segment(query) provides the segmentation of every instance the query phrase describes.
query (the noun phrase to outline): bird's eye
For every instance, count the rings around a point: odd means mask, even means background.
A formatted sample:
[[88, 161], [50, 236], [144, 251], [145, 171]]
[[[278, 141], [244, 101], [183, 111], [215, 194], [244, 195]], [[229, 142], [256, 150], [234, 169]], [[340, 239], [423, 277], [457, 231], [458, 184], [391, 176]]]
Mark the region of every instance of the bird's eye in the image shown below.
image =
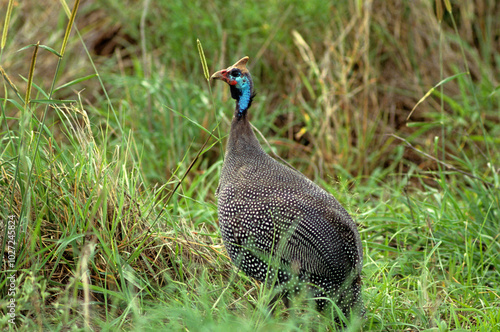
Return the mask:
[[242, 72], [238, 69], [233, 69], [233, 71], [232, 69], [230, 73], [231, 75], [231, 76], [235, 77], [239, 77], [241, 73]]

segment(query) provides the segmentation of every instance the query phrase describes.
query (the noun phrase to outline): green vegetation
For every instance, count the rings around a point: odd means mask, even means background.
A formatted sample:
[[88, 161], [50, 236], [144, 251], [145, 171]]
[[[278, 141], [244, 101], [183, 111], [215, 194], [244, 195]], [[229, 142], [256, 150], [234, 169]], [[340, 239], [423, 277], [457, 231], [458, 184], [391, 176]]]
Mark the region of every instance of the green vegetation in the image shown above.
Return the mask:
[[[251, 109], [252, 122], [267, 139], [275, 152], [335, 195], [359, 223], [364, 247], [364, 297], [368, 313], [362, 329], [392, 331], [500, 330], [500, 88], [500, 6], [494, 1], [454, 2], [450, 9], [448, 1], [312, 1], [123, 1], [82, 1], [71, 25], [72, 0], [64, 10], [63, 2], [47, 1], [45, 5], [11, 1], [0, 9], [3, 20], [0, 60], [3, 78], [0, 99], [0, 205], [2, 265], [0, 272], [0, 328], [10, 330], [82, 330], [295, 331], [336, 329], [330, 319], [306, 308], [287, 311], [280, 302], [272, 316], [266, 309], [273, 292], [233, 269], [218, 233], [215, 191], [222, 162], [223, 142], [234, 106], [226, 86], [209, 87], [205, 79], [196, 40], [201, 40], [211, 73], [248, 54], [258, 94]], [[15, 303], [15, 324], [9, 322], [12, 298]], [[11, 289], [12, 269], [15, 273], [15, 287]], [[16, 240], [15, 255], [8, 242]]]

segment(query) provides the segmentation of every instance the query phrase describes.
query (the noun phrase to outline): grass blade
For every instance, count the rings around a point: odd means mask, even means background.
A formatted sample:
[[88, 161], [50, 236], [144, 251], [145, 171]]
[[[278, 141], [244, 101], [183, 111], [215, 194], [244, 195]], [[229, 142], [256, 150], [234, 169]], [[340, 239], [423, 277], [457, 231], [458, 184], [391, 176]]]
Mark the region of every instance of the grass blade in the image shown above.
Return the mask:
[[61, 54], [61, 58], [64, 55], [66, 47], [72, 28], [76, 15], [80, 1], [81, 0], [76, 0], [72, 10], [70, 18], [66, 29], [60, 54]]
[[12, 10], [14, 1], [13, 0], [9, 0], [5, 19], [4, 23], [4, 27], [2, 35], [1, 46], [1, 50], [3, 50], [5, 45], [8, 33], [9, 26], [10, 20], [12, 14]]
[[34, 68], [35, 70], [36, 61], [38, 50], [38, 48], [39, 44], [37, 43], [35, 47], [31, 61], [30, 69], [29, 74], [27, 88], [25, 100], [26, 107], [29, 103], [30, 99], [31, 89], [33, 82]]
[[87, 76], [73, 80], [58, 87], [54, 89], [54, 93], [55, 92], [61, 89], [71, 86], [75, 84], [80, 83], [89, 79], [93, 78], [97, 76], [97, 74], [92, 74]]
[[22, 96], [20, 95], [19, 91], [12, 81], [10, 79], [7, 74], [4, 70], [2, 66], [0, 66], [0, 72], [2, 76], [9, 86], [13, 89], [15, 93], [21, 101], [22, 100], [23, 100]]
[[31, 103], [42, 104], [69, 104], [74, 103], [77, 101], [75, 100], [66, 100], [48, 99], [34, 99], [30, 101]]
[[204, 75], [207, 81], [209, 81], [210, 77], [208, 68], [202, 45], [199, 39], [197, 39], [197, 46], [201, 61], [203, 69]]
[[406, 120], [408, 121], [413, 113], [417, 107], [431, 95], [436, 88], [460, 76], [467, 74], [466, 72], [462, 72], [455, 75], [446, 78], [442, 80], [428, 91], [415, 105], [408, 116]]
[[436, 15], [438, 19], [439, 22], [441, 22], [443, 17], [443, 11], [442, 4], [440, 0], [438, 0], [435, 2], [436, 8]]

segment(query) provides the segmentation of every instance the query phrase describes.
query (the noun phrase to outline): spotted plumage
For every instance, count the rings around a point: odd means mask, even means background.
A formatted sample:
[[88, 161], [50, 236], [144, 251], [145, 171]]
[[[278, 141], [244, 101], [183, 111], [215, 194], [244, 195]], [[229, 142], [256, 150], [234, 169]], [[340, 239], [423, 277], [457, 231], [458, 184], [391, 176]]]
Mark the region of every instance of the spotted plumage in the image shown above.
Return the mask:
[[[219, 221], [223, 240], [232, 261], [248, 275], [260, 281], [274, 284], [282, 290], [286, 304], [293, 295], [307, 288], [314, 297], [327, 297], [332, 299], [346, 315], [352, 309], [358, 314], [362, 314], [361, 288], [362, 248], [359, 233], [351, 217], [335, 198], [299, 172], [273, 159], [261, 147], [248, 121], [247, 112], [254, 94], [252, 80], [246, 66], [249, 57], [245, 57], [232, 66], [214, 74], [211, 78], [222, 80], [229, 84], [232, 97], [237, 101], [227, 145], [225, 158], [217, 191]], [[316, 299], [316, 306], [321, 311], [330, 301], [323, 299]]]

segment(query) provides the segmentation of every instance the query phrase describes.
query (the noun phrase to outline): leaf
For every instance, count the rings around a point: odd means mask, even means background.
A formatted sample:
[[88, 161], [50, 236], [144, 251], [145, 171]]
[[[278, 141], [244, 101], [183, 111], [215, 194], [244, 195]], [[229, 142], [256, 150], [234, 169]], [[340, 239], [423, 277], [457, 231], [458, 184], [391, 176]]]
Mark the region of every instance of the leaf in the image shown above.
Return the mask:
[[166, 106], [167, 109], [171, 111], [185, 119], [189, 121], [195, 125], [200, 129], [204, 131], [212, 136], [216, 139], [217, 139], [210, 131], [201, 125], [197, 122], [191, 119], [170, 107]]
[[59, 90], [73, 85], [87, 80], [93, 78], [97, 76], [97, 74], [93, 74], [80, 78], [74, 80], [66, 83], [54, 89], [54, 92]]
[[489, 97], [493, 97], [493, 95], [500, 91], [500, 85], [499, 85], [487, 96]]
[[45, 45], [39, 45], [39, 47], [48, 51], [59, 57], [59, 58], [63, 56], [56, 51], [50, 47]]
[[27, 88], [25, 100], [25, 105], [28, 105], [30, 100], [31, 90], [32, 85], [33, 81], [34, 70], [35, 68], [38, 49], [39, 44], [38, 43], [35, 47], [31, 61], [31, 63], [29, 73]]
[[418, 106], [420, 104], [427, 99], [428, 96], [431, 95], [436, 88], [452, 80], [465, 74], [469, 74], [467, 72], [463, 72], [446, 78], [441, 81], [429, 90], [416, 104], [411, 111], [406, 120], [408, 121], [415, 110]]
[[34, 99], [36, 100], [31, 100], [30, 103], [47, 104], [65, 104], [76, 103], [76, 100], [66, 100], [48, 99]]
[[31, 47], [38, 47], [46, 50], [54, 54], [59, 57], [63, 57], [59, 53], [50, 47], [45, 45], [35, 44], [30, 44], [23, 47], [16, 51], [16, 52], [20, 52], [27, 49]]

